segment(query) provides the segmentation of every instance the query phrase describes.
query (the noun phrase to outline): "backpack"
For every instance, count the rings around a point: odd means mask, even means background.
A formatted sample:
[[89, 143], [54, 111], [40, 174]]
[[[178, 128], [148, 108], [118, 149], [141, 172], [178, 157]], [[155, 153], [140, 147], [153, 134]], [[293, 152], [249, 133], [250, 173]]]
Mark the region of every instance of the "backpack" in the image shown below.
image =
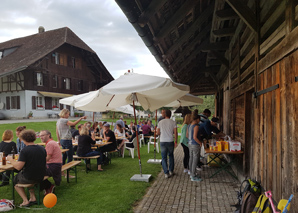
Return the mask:
[[[246, 179], [241, 183], [240, 190], [236, 193], [238, 193], [237, 198], [238, 199], [238, 203], [234, 205], [230, 205], [236, 207], [236, 210], [233, 212], [235, 213], [250, 212], [245, 210], [246, 208], [251, 209], [250, 213], [251, 213], [257, 201], [261, 191], [261, 186], [258, 182], [251, 179]], [[246, 192], [251, 192], [249, 193]]]
[[10, 211], [11, 210], [15, 209], [15, 207], [13, 203], [13, 201], [5, 199], [0, 199], [0, 212]]
[[249, 191], [246, 191], [243, 196], [242, 199], [241, 207], [240, 212], [243, 213], [249, 213], [253, 212], [253, 211], [258, 200], [258, 196], [253, 192]]
[[269, 199], [263, 194], [259, 197], [259, 198], [256, 205], [255, 206], [255, 207], [252, 212], [253, 213], [272, 213], [272, 211], [270, 205]]

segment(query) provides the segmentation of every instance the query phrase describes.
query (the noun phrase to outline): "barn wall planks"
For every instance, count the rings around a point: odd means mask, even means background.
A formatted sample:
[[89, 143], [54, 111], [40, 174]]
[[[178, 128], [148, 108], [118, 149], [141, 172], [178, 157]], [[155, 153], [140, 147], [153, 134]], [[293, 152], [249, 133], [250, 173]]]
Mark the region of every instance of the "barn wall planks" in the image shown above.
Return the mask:
[[[283, 198], [286, 199], [292, 194], [298, 196], [297, 191], [297, 170], [298, 152], [297, 139], [298, 123], [297, 119], [298, 99], [298, 82], [295, 82], [295, 78], [298, 74], [298, 50], [272, 66], [258, 76], [259, 90], [265, 89], [279, 83], [279, 88], [273, 91], [264, 94], [257, 97], [258, 104], [254, 112], [255, 125], [254, 134], [254, 141], [253, 143], [255, 152], [253, 158], [253, 165], [257, 165], [256, 168], [250, 170], [251, 176], [258, 179], [266, 190], [272, 190], [273, 196], [276, 200]], [[293, 200], [293, 206], [298, 206], [298, 199]]]

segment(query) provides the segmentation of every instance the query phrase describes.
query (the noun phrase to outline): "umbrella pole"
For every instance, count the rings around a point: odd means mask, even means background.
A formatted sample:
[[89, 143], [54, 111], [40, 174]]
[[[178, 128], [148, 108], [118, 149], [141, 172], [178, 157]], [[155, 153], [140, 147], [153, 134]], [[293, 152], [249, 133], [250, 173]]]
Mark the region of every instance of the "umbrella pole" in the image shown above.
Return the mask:
[[[137, 135], [136, 133], [137, 141], [137, 145], [138, 155], [139, 161], [140, 171], [140, 175], [142, 178], [142, 168], [141, 164], [140, 151], [139, 144], [138, 129], [137, 131]], [[135, 126], [137, 126], [136, 114], [135, 109], [135, 102], [133, 101], [134, 116], [135, 122]]]
[[157, 122], [157, 109], [156, 111], [155, 120], [155, 124], [154, 139], [154, 161], [156, 158], [156, 136]]

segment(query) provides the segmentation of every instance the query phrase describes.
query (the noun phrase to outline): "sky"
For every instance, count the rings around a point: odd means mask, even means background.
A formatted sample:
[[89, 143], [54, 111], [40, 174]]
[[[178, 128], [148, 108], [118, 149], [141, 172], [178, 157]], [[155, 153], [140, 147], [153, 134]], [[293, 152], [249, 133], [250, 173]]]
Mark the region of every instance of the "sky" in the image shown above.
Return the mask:
[[169, 77], [166, 73], [160, 66], [143, 42], [115, 1], [113, 0], [20, 0], [1, 0], [0, 13], [0, 43], [9, 40], [38, 33], [38, 27], [43, 26], [46, 31], [64, 27], [68, 27], [92, 49], [95, 51], [107, 69], [115, 79], [129, 70], [133, 69], [134, 73], [146, 74], [164, 77]]

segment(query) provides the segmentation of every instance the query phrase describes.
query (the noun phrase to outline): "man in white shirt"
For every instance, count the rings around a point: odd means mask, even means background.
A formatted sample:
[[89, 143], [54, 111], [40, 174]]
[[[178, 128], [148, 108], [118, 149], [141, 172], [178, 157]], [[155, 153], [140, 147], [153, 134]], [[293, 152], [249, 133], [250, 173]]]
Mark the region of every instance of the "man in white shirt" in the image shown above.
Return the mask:
[[[178, 135], [176, 122], [170, 119], [171, 115], [171, 111], [169, 110], [165, 110], [165, 118], [161, 120], [158, 124], [157, 129], [157, 135], [160, 135], [160, 142], [162, 161], [162, 166], [165, 174], [165, 178], [167, 178], [173, 175], [174, 167], [174, 149], [177, 145]], [[169, 155], [169, 166], [168, 168], [167, 159], [167, 155]], [[175, 138], [175, 144], [173, 138], [173, 134]]]

